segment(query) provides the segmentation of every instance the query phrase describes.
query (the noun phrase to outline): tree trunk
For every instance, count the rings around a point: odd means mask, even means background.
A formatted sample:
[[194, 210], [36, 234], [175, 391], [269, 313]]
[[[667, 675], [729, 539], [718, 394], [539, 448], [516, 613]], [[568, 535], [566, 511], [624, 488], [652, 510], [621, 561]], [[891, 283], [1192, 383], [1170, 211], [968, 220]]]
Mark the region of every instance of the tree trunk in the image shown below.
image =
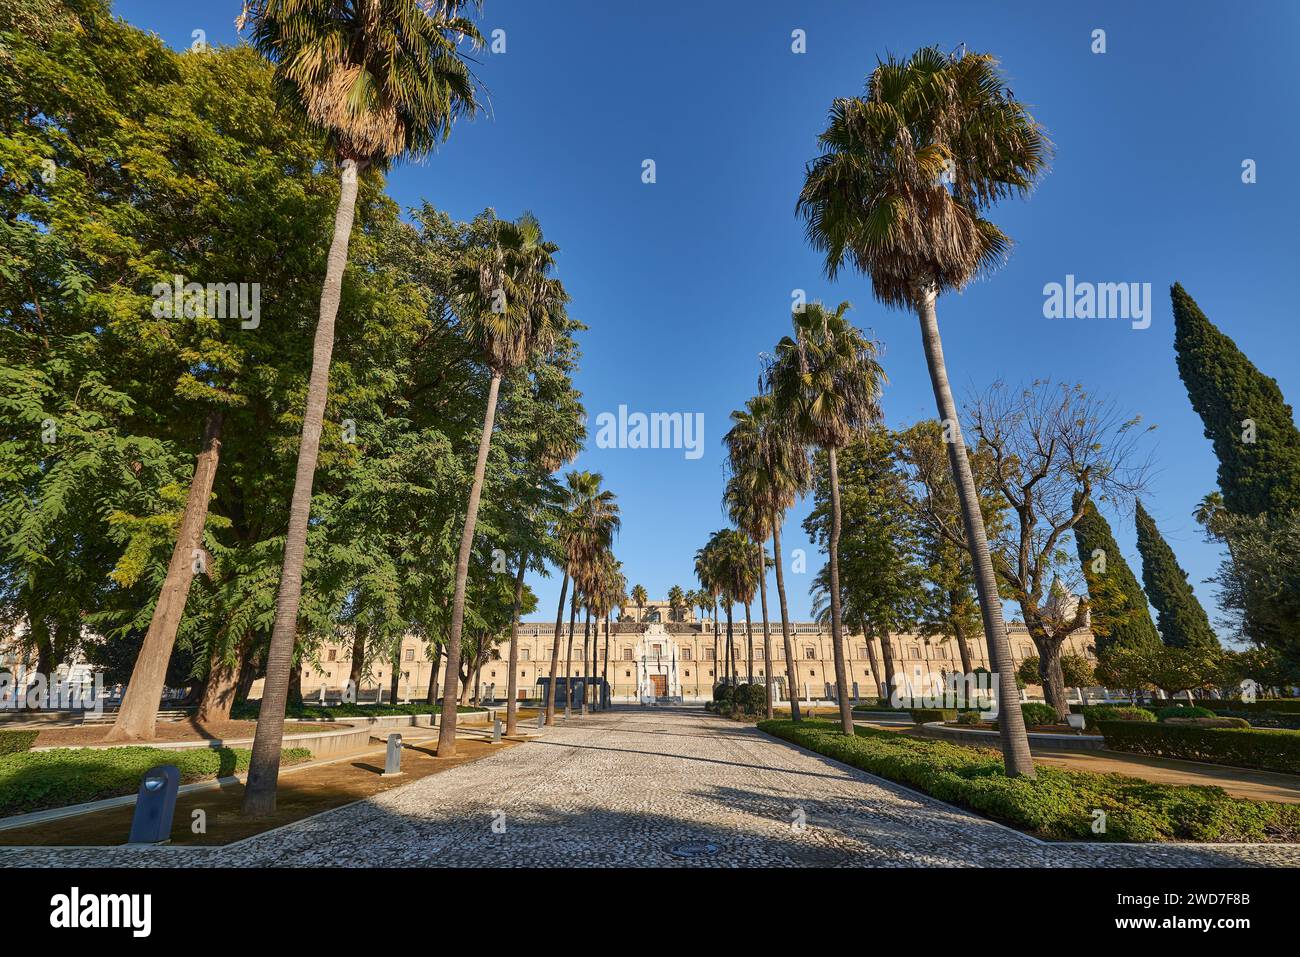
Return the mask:
[[797, 663], [791, 631], [784, 577], [781, 543], [781, 526], [784, 516], [778, 512], [773, 514], [773, 526], [774, 564], [782, 623], [783, 646], [786, 660], [787, 680], [789, 684], [788, 692], [792, 718], [796, 722], [801, 720], [798, 693], [798, 684]]
[[969, 646], [964, 627], [960, 621], [953, 620], [953, 630], [957, 643], [964, 674], [968, 676], [973, 673], [973, 665]]
[[484, 421], [457, 562], [451, 621], [447, 645], [447, 676], [444, 691], [443, 719], [440, 723], [437, 751], [438, 757], [450, 757], [456, 755], [456, 681], [459, 675], [466, 589], [475, 528], [490, 447], [501, 378], [499, 373], [493, 372], [490, 381]]
[[728, 682], [733, 688], [736, 683], [736, 668], [733, 629], [733, 605], [729, 598], [726, 603], [727, 625], [727, 647], [726, 645]]
[[288, 690], [287, 701], [290, 706], [300, 707], [303, 703], [302, 692], [302, 664], [301, 659], [298, 659], [291, 670]]
[[719, 667], [719, 653], [721, 645], [721, 638], [717, 596], [715, 594], [713, 605], [713, 628], [715, 641], [713, 647], [714, 681], [714, 686], [722, 682], [725, 665], [725, 649], [722, 660], [724, 667]]
[[1035, 777], [1034, 767], [1024, 726], [1015, 679], [1013, 662], [977, 492], [962, 436], [956, 405], [952, 395], [944, 361], [935, 306], [937, 291], [931, 286], [924, 291], [918, 310], [924, 349], [939, 416], [948, 440], [948, 454], [963, 518], [993, 671], [997, 674], [1000, 703], [1016, 705], [999, 709], [999, 725], [1006, 772], [1009, 776]]
[[545, 711], [545, 725], [555, 725], [555, 698], [557, 686], [558, 661], [560, 642], [562, 636], [563, 620], [563, 614], [569, 583], [569, 569], [566, 561], [558, 608], [553, 643], [551, 651], [550, 676], [546, 694]]
[[565, 660], [565, 716], [566, 720], [572, 717], [572, 698], [571, 689], [572, 673], [571, 669], [573, 644], [576, 616], [578, 605], [578, 590], [575, 584], [571, 600], [571, 611]]
[[202, 725], [229, 720], [237, 690], [242, 661], [252, 642], [246, 637], [237, 647], [235, 661], [229, 661], [215, 648], [210, 663], [208, 681], [196, 715], [196, 721]]
[[507, 701], [505, 735], [515, 735], [517, 728], [518, 652], [518, 628], [524, 582], [528, 559], [527, 552], [521, 553], [519, 567], [516, 577], [511, 623], [511, 633], [508, 657], [509, 675], [507, 685]]
[[179, 531], [162, 588], [114, 724], [103, 740], [112, 742], [154, 740], [158, 712], [178, 628], [184, 612], [199, 556], [209, 503], [220, 456], [223, 414], [216, 410], [207, 416], [201, 450], [197, 459]]
[[[590, 646], [591, 636], [591, 608], [589, 604], [585, 611], [584, 635], [582, 649], [582, 661], [584, 668], [584, 672], [587, 672], [587, 653]], [[583, 690], [580, 711], [581, 716], [586, 716], [588, 712], [588, 706], [587, 685], [590, 677], [589, 673], [583, 675]]]
[[1064, 681], [1061, 659], [1062, 639], [1049, 636], [1043, 628], [1030, 625], [1026, 615], [1026, 623], [1039, 654], [1039, 673], [1046, 703], [1054, 708], [1059, 719], [1064, 722], [1069, 713], [1069, 703]]
[[368, 629], [368, 625], [358, 616], [354, 624], [354, 639], [351, 654], [349, 681], [354, 692], [359, 691], [363, 673], [366, 650], [366, 644]]
[[436, 706], [437, 701], [438, 681], [437, 681], [443, 653], [441, 645], [436, 645], [432, 663], [432, 669], [426, 694], [426, 704], [432, 706]]
[[610, 645], [611, 634], [610, 625], [610, 619], [607, 614], [606, 640], [604, 651], [604, 658], [602, 670], [600, 693], [602, 696], [602, 708], [607, 708], [612, 706], [612, 701], [604, 698], [604, 692], [608, 685], [608, 669]]
[[877, 691], [877, 700], [881, 698], [881, 689], [880, 685], [881, 675], [879, 668], [879, 662], [875, 650], [873, 633], [868, 629], [865, 619], [860, 617], [859, 624], [862, 631], [872, 675]]
[[753, 684], [753, 641], [751, 607], [751, 602], [745, 602], [746, 629], [747, 649], [747, 683]]
[[390, 689], [390, 702], [395, 706], [398, 702], [400, 681], [403, 663], [401, 642], [399, 638], [391, 662]]
[[358, 164], [349, 158], [342, 163], [340, 193], [313, 346], [312, 361], [273, 628], [267, 659], [267, 672], [242, 806], [244, 815], [265, 816], [274, 813], [290, 670], [294, 654], [313, 485], [327, 399], [335, 325], [358, 191]]
[[771, 647], [771, 637], [766, 587], [766, 573], [764, 549], [761, 541], [756, 543], [758, 553], [760, 576], [760, 604], [763, 628], [764, 670], [766, 702], [765, 716], [769, 721], [774, 717], [773, 702], [773, 673]]
[[841, 527], [841, 513], [836, 448], [827, 448], [831, 499], [831, 529], [828, 541], [831, 609], [832, 645], [837, 688], [836, 688], [843, 734], [851, 736], [855, 734], [852, 716], [846, 664], [844, 651], [838, 561], [838, 552]]
[[897, 687], [895, 661], [891, 634], [886, 630], [881, 632], [880, 638], [882, 649], [882, 653], [886, 684], [886, 699], [890, 696]]

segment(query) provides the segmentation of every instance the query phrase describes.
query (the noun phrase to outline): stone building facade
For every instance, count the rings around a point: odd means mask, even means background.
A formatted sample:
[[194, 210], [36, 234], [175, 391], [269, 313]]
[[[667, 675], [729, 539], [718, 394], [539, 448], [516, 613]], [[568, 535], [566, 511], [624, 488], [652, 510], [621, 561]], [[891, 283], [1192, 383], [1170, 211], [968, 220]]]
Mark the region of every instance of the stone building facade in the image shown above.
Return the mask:
[[[631, 703], [647, 696], [705, 700], [725, 670], [726, 622], [723, 616], [716, 640], [713, 621], [687, 610], [674, 621], [666, 602], [656, 601], [639, 609], [631, 605], [606, 634], [605, 622], [592, 622], [599, 654], [596, 676], [603, 670], [607, 639], [609, 646], [607, 679], [615, 702]], [[835, 674], [829, 624], [791, 623], [800, 697], [829, 698]], [[890, 637], [895, 670], [910, 675], [917, 671], [945, 675], [963, 672], [956, 639], [899, 633]], [[555, 626], [554, 622], [522, 622], [519, 627], [518, 687], [521, 698], [537, 698], [549, 673]], [[324, 646], [318, 661], [305, 663], [301, 679], [304, 698], [318, 697], [323, 687], [331, 699], [341, 692], [350, 674], [350, 643]], [[434, 666], [423, 640], [406, 638], [400, 654], [399, 699], [424, 699]], [[858, 696], [872, 697], [886, 676], [873, 674], [867, 641], [858, 630], [845, 635], [849, 680], [857, 685]], [[504, 700], [508, 679], [508, 640], [508, 635], [492, 649], [477, 676], [483, 697]], [[773, 670], [782, 700], [788, 698], [787, 673], [779, 616], [771, 622]], [[373, 700], [374, 688], [390, 688], [393, 664], [385, 660], [372, 665], [358, 692], [361, 700]], [[1037, 653], [1025, 625], [1012, 621], [1008, 626], [1012, 653], [1016, 666]], [[749, 642], [742, 608], [732, 630], [739, 678], [748, 677]], [[1063, 652], [1078, 654], [1096, 663], [1092, 632], [1082, 628], [1067, 639]], [[762, 620], [756, 614], [753, 626], [753, 679], [765, 681]], [[591, 673], [590, 660], [582, 662], [583, 623], [580, 617], [574, 635], [571, 674], [578, 679]], [[981, 636], [969, 642], [973, 668], [991, 669], [986, 643]], [[567, 617], [560, 650], [560, 675], [566, 673]], [[882, 673], [884, 669], [880, 640], [873, 640], [873, 648]]]

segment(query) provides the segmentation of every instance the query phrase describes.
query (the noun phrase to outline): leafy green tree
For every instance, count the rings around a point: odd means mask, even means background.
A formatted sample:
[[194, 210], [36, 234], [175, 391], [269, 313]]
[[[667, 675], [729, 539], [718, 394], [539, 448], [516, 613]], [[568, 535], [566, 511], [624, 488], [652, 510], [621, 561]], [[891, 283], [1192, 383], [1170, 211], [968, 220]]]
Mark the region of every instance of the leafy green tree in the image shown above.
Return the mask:
[[1246, 516], [1269, 515], [1278, 517], [1300, 509], [1300, 431], [1276, 381], [1259, 371], [1228, 336], [1211, 323], [1180, 283], [1170, 288], [1175, 324], [1175, 348], [1179, 372], [1219, 461], [1218, 482], [1226, 509], [1234, 514]]
[[[923, 48], [904, 61], [889, 56], [869, 75], [864, 96], [834, 100], [827, 129], [820, 136], [821, 154], [809, 164], [798, 204], [811, 243], [825, 254], [826, 271], [833, 279], [846, 262], [871, 276], [874, 295], [883, 303], [915, 311], [919, 319], [928, 368], [945, 437], [969, 547], [994, 670], [1000, 675], [1002, 700], [1016, 700], [1013, 667], [992, 561], [939, 336], [936, 303], [942, 293], [960, 290], [978, 275], [992, 270], [1007, 256], [1012, 240], [982, 214], [1002, 199], [1028, 193], [1046, 171], [1051, 148], [1044, 131], [1006, 85], [993, 55]], [[1007, 775], [1033, 777], [1033, 763], [1019, 710], [1009, 709], [1000, 724]]]
[[1175, 554], [1161, 535], [1154, 521], [1139, 501], [1136, 510], [1137, 544], [1143, 563], [1143, 578], [1146, 593], [1157, 613], [1157, 626], [1164, 645], [1174, 648], [1220, 649], [1220, 645], [1204, 609], [1196, 598], [1185, 571], [1178, 565]]
[[1159, 634], [1151, 619], [1148, 600], [1114, 538], [1110, 525], [1092, 501], [1081, 503], [1081, 497], [1076, 495], [1076, 506], [1082, 504], [1082, 516], [1072, 529], [1082, 572], [1088, 586], [1091, 631], [1095, 635], [1098, 654], [1102, 654], [1110, 644], [1123, 643], [1138, 646], [1159, 642]]

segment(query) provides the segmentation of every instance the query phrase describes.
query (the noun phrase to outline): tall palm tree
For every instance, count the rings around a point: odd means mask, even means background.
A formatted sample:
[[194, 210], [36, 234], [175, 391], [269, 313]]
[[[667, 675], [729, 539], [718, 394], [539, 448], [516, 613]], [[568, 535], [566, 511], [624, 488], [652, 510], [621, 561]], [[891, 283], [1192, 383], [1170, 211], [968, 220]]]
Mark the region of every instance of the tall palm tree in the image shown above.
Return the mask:
[[275, 64], [274, 79], [286, 105], [326, 133], [340, 169], [340, 193], [319, 309], [297, 466], [262, 700], [243, 802], [245, 815], [269, 815], [275, 808], [284, 715], [298, 623], [312, 490], [327, 399], [334, 330], [357, 198], [359, 173], [371, 165], [382, 168], [401, 156], [424, 156], [449, 135], [454, 121], [479, 109], [475, 79], [461, 52], [464, 39], [481, 46], [480, 32], [460, 13], [480, 7], [479, 0], [444, 0], [436, 4], [404, 0], [246, 0], [237, 26], [251, 28], [251, 44]]
[[[574, 594], [571, 604], [569, 636], [571, 658], [571, 644], [579, 591], [587, 582], [589, 564], [595, 555], [608, 547], [620, 526], [619, 509], [612, 492], [601, 488], [603, 479], [600, 473], [568, 472], [565, 513], [556, 530], [562, 552], [565, 556], [565, 582], [573, 582]], [[546, 707], [546, 723], [553, 726], [555, 719], [555, 697], [559, 668], [559, 655], [565, 594], [562, 587], [550, 664], [550, 684]]]
[[727, 436], [728, 447], [736, 450], [735, 480], [745, 489], [745, 494], [770, 513], [769, 526], [773, 544], [773, 558], [782, 624], [782, 633], [792, 718], [797, 722], [801, 718], [798, 699], [797, 665], [785, 586], [781, 542], [781, 530], [786, 512], [811, 485], [811, 468], [806, 450], [786, 420], [779, 416], [771, 393], [763, 393], [749, 400], [744, 409], [732, 413], [732, 427]]
[[[608, 598], [610, 609], [617, 606], [621, 610], [628, 600], [626, 578], [621, 569], [621, 563], [617, 563], [617, 572], [611, 583]], [[602, 690], [609, 688], [608, 679], [608, 672], [610, 648], [612, 637], [609, 612], [607, 610], [606, 625], [606, 638], [600, 686]], [[612, 706], [612, 692], [608, 705]]]
[[[772, 515], [753, 491], [754, 484], [741, 477], [742, 472], [753, 467], [753, 462], [746, 457], [752, 452], [737, 436], [736, 442], [728, 441], [730, 466], [733, 472], [724, 496], [730, 519], [751, 539], [754, 565], [753, 577], [758, 581], [763, 628], [764, 677], [767, 704], [766, 715], [769, 720], [773, 717], [773, 678], [771, 648], [771, 636], [766, 587], [768, 556], [763, 545], [772, 521]], [[750, 638], [750, 680], [752, 684], [752, 632]], [[728, 439], [732, 438], [732, 433], [728, 433]], [[749, 610], [747, 605], [747, 626]]]
[[712, 614], [714, 638], [713, 657], [715, 684], [722, 678], [718, 664], [720, 638], [718, 608], [718, 598], [721, 592], [721, 582], [716, 560], [715, 533], [704, 546], [696, 551], [694, 569], [701, 586], [701, 594], [712, 606]]
[[633, 587], [631, 594], [631, 598], [637, 607], [638, 611], [637, 622], [643, 621], [643, 609], [648, 599], [648, 595], [644, 586], [638, 584]]
[[[820, 136], [821, 154], [809, 164], [797, 207], [812, 245], [825, 253], [826, 272], [833, 278], [846, 261], [871, 277], [874, 295], [883, 303], [914, 311], [919, 319], [927, 364], [940, 419], [946, 428], [947, 448], [971, 553], [984, 626], [1003, 702], [1018, 702], [1011, 655], [983, 520], [944, 360], [936, 310], [938, 295], [963, 288], [971, 279], [998, 266], [1010, 251], [1010, 238], [982, 214], [1002, 199], [1027, 194], [1046, 171], [1052, 148], [1043, 129], [1007, 87], [993, 55], [967, 53], [949, 54], [927, 47], [904, 61], [891, 57], [876, 66], [861, 97], [836, 99], [830, 111], [829, 127]], [[1007, 774], [1033, 777], [1033, 764], [1019, 708], [1004, 708], [1000, 725]]]
[[781, 339], [766, 374], [766, 383], [781, 414], [786, 417], [799, 441], [826, 451], [830, 483], [832, 523], [828, 541], [828, 562], [831, 576], [832, 640], [836, 677], [836, 689], [843, 734], [854, 735], [840, 605], [838, 553], [841, 524], [837, 451], [864, 434], [867, 427], [881, 417], [878, 402], [885, 377], [878, 360], [878, 346], [844, 318], [850, 304], [843, 302], [833, 311], [814, 301], [793, 314], [794, 336]]
[[537, 349], [547, 349], [567, 320], [564, 311], [568, 298], [561, 283], [551, 275], [558, 246], [544, 239], [539, 222], [527, 212], [517, 222], [495, 221], [491, 228], [492, 240], [486, 248], [478, 251], [456, 276], [453, 307], [468, 339], [476, 343], [490, 374], [487, 401], [457, 561], [447, 645], [447, 669], [439, 727], [438, 753], [440, 757], [456, 755], [457, 687], [461, 638], [464, 623], [465, 599], [475, 530], [502, 378], [523, 366]]
[[669, 589], [668, 598], [670, 613], [670, 620], [678, 622], [682, 620], [683, 614], [687, 606], [685, 597], [685, 593], [681, 586], [674, 585]]

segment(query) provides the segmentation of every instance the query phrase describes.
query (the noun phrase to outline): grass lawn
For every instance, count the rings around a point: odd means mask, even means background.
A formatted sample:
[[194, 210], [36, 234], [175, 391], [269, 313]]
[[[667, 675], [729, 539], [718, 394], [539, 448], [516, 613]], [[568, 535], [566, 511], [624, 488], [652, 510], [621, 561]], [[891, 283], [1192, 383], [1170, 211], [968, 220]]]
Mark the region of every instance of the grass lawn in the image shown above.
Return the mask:
[[[837, 721], [761, 721], [759, 729], [860, 769], [908, 786], [1044, 838], [1101, 841], [1150, 842], [1181, 840], [1210, 842], [1300, 842], [1300, 805], [1234, 799], [1220, 788], [1156, 784], [1116, 774], [1100, 774], [1038, 766], [1036, 780], [1006, 778], [1001, 753], [860, 726], [852, 739], [841, 734]], [[1095, 834], [1092, 829], [1096, 810], [1105, 811], [1106, 830]]]
[[[157, 765], [174, 764], [180, 771], [182, 784], [227, 776], [247, 769], [251, 752], [247, 749], [207, 748], [173, 751], [134, 746], [102, 749], [60, 749], [0, 756], [0, 816], [7, 816], [137, 793], [144, 772]], [[282, 751], [281, 764], [288, 765], [311, 759], [311, 752], [299, 747]]]

